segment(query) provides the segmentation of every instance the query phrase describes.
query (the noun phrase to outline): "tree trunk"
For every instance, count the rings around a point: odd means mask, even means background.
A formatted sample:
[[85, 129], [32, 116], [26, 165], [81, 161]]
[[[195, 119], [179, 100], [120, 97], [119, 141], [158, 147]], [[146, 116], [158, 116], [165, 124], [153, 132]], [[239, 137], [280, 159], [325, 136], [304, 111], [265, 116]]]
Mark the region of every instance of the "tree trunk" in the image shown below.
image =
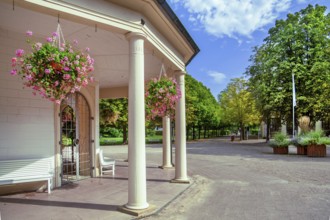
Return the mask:
[[127, 144], [128, 143], [127, 140], [128, 136], [127, 138], [127, 129], [126, 125], [123, 125], [122, 129], [123, 127], [123, 144]]
[[202, 126], [204, 127], [204, 131], [203, 134], [205, 135], [203, 135], [205, 140], [206, 136], [206, 126]]
[[267, 127], [266, 137], [266, 141], [267, 143], [270, 139], [270, 127], [271, 121], [270, 117], [267, 117], [266, 121]]
[[244, 125], [245, 124], [241, 123], [240, 124], [241, 131], [240, 140], [245, 140], [245, 130]]
[[194, 141], [196, 137], [195, 136], [195, 125], [193, 125], [193, 126], [192, 130], [193, 129], [192, 134], [192, 138]]
[[202, 138], [201, 137], [201, 126], [199, 124], [198, 131], [198, 139]]

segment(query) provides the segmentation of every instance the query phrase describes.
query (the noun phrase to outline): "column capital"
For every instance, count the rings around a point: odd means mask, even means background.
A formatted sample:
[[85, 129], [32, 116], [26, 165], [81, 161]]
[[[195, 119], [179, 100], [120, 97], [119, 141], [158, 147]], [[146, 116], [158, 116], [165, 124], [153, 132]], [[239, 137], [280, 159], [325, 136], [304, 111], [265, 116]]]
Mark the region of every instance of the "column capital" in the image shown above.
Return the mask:
[[130, 32], [126, 34], [125, 35], [128, 40], [129, 40], [134, 37], [145, 40], [146, 38], [147, 40], [147, 37], [144, 33], [140, 32]]
[[175, 70], [174, 73], [177, 77], [178, 76], [185, 75], [186, 73], [186, 71], [184, 70]]

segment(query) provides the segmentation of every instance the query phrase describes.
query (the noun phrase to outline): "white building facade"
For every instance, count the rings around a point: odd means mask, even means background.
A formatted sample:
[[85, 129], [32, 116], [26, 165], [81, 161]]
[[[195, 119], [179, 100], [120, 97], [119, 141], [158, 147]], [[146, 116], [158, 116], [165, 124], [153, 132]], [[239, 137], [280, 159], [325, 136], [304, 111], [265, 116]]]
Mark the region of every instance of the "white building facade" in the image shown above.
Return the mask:
[[[48, 158], [53, 172], [53, 187], [60, 187], [65, 177], [65, 172], [74, 174], [78, 177], [94, 177], [99, 175], [98, 153], [99, 149], [99, 98], [129, 97], [129, 180], [127, 208], [140, 210], [148, 207], [146, 193], [145, 126], [145, 114], [144, 103], [145, 83], [152, 78], [158, 77], [161, 66], [165, 66], [167, 74], [176, 78], [182, 91], [184, 91], [184, 81], [185, 67], [199, 51], [198, 47], [165, 1], [149, 0], [46, 0], [27, 0], [17, 1], [1, 0], [0, 5], [0, 106], [0, 160], [7, 160], [41, 158]], [[72, 95], [59, 105], [33, 95], [31, 89], [23, 87], [22, 81], [19, 77], [10, 75], [11, 61], [16, 49], [22, 48], [28, 51], [25, 34], [27, 30], [33, 31], [33, 38], [42, 42], [56, 30], [59, 21], [66, 41], [78, 40], [79, 46], [91, 48], [90, 54], [95, 60], [94, 82], [80, 92]], [[173, 181], [180, 182], [189, 182], [187, 171], [185, 133], [185, 93], [176, 105], [176, 174]], [[75, 130], [75, 147], [66, 149], [63, 145], [64, 135], [73, 135], [66, 132], [69, 126]], [[64, 113], [72, 116], [70, 120], [64, 119]], [[164, 165], [169, 166], [167, 156], [165, 156]], [[169, 144], [165, 144], [164, 152], [168, 152]]]

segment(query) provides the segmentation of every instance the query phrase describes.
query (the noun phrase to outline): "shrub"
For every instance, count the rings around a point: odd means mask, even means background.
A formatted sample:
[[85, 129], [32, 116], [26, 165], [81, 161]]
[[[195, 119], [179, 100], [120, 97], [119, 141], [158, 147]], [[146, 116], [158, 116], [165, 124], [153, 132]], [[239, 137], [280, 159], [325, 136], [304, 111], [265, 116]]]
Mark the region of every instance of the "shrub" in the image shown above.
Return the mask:
[[279, 132], [276, 132], [274, 136], [274, 140], [272, 140], [270, 141], [270, 145], [273, 147], [286, 147], [291, 143], [289, 139], [288, 140], [288, 136], [283, 134]]

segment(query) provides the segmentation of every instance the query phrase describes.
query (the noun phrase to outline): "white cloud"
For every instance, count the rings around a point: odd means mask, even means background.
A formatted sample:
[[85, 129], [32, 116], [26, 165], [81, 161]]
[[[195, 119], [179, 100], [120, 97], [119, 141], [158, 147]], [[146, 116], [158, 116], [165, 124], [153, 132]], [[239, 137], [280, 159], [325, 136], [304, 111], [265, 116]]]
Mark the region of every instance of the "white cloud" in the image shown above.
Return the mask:
[[222, 84], [225, 83], [226, 79], [227, 78], [225, 74], [219, 72], [213, 71], [208, 71], [208, 74], [211, 78], [212, 76], [213, 81], [218, 84]]
[[208, 33], [217, 37], [222, 37], [227, 36], [236, 39], [241, 36], [251, 37], [251, 34], [255, 31], [261, 29], [266, 25], [273, 23], [278, 17], [281, 12], [287, 11], [290, 6], [292, 0], [180, 0], [182, 1], [174, 0], [170, 0], [175, 4], [181, 4], [189, 13], [189, 20], [193, 21], [194, 25], [201, 26]]

